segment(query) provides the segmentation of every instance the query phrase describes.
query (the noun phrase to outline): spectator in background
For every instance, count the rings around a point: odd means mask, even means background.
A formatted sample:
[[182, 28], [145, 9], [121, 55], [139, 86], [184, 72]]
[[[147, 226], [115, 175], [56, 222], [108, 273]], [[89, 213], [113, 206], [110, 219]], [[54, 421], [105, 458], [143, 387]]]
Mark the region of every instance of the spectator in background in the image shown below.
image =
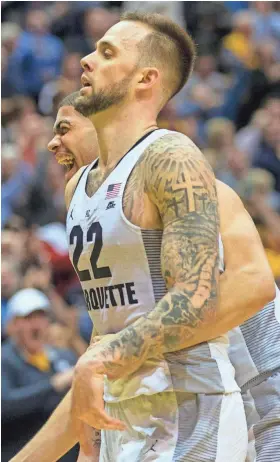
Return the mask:
[[280, 193], [280, 129], [279, 131], [280, 123], [280, 94], [269, 96], [266, 102], [266, 106], [268, 110], [269, 119], [263, 130], [262, 140], [261, 138], [260, 143], [253, 155], [252, 165], [255, 167], [261, 168], [271, 172], [275, 180], [275, 190]]
[[123, 12], [128, 12], [137, 11], [145, 13], [156, 13], [164, 15], [168, 17], [174, 21], [182, 27], [185, 28], [184, 12], [183, 7], [183, 2], [166, 1], [162, 2], [156, 1], [126, 1], [122, 3], [122, 8]]
[[36, 101], [43, 85], [47, 82], [60, 74], [64, 50], [62, 42], [56, 37], [50, 34], [49, 29], [50, 26], [48, 14], [42, 9], [32, 9], [27, 12], [26, 19], [26, 30], [20, 35], [17, 46], [11, 56], [11, 65], [14, 72], [11, 76], [11, 80], [16, 79], [17, 90], [24, 94], [33, 97]]
[[189, 111], [192, 108], [197, 108], [199, 117], [200, 135], [203, 139], [205, 130], [204, 123], [212, 118], [218, 117], [226, 118], [234, 122], [240, 105], [249, 84], [250, 72], [240, 67], [230, 78], [230, 84], [228, 88], [223, 91], [223, 93], [218, 94], [213, 85], [211, 85], [201, 79], [192, 85], [188, 93], [188, 98], [184, 99], [184, 88], [180, 93], [180, 98], [176, 98], [177, 110], [179, 115]]
[[205, 54], [198, 56], [195, 64], [195, 68], [190, 80], [185, 87], [187, 95], [190, 91], [191, 93], [192, 88], [198, 84], [204, 84], [208, 86], [213, 92], [217, 101], [217, 104], [221, 104], [224, 100], [224, 95], [230, 84], [230, 78], [220, 72], [217, 71], [217, 60], [213, 55], [209, 54]]
[[223, 65], [229, 70], [235, 70], [244, 67], [248, 69], [254, 69], [257, 65], [257, 60], [253, 38], [254, 24], [254, 16], [252, 12], [248, 11], [241, 11], [233, 14], [232, 23], [233, 29], [229, 34], [225, 36], [222, 42], [222, 54], [221, 56]]
[[248, 123], [254, 111], [258, 109], [268, 94], [280, 90], [280, 64], [277, 60], [277, 47], [275, 42], [267, 39], [267, 40], [256, 44], [256, 54], [258, 61], [257, 68], [251, 72], [248, 88], [238, 111], [236, 122], [238, 127], [243, 127]]
[[26, 257], [25, 248], [26, 240], [26, 236], [24, 231], [19, 232], [9, 229], [5, 229], [2, 231], [1, 242], [1, 250], [3, 259], [16, 263], [20, 268]]
[[232, 122], [224, 118], [214, 118], [206, 123], [207, 147], [203, 152], [213, 169], [217, 178], [236, 190], [239, 180], [247, 174], [248, 164], [246, 157], [243, 152], [239, 150], [236, 146], [234, 137], [235, 133], [235, 127]]
[[[25, 289], [16, 293], [10, 300], [8, 304], [8, 315], [10, 338], [2, 348], [1, 356], [2, 378], [2, 461], [6, 462], [21, 449], [26, 442], [38, 431], [69, 389], [72, 383], [73, 371], [77, 358], [71, 351], [50, 347], [47, 342], [49, 324], [48, 315], [51, 309], [49, 300], [43, 293], [35, 289]], [[63, 460], [70, 462], [76, 460], [73, 452]]]
[[274, 185], [275, 181], [272, 174], [265, 170], [252, 168], [248, 172], [247, 176], [239, 183], [238, 192], [243, 201], [246, 208], [253, 219], [261, 237], [266, 253], [269, 262], [277, 284], [280, 284], [280, 215], [275, 211], [274, 192]]
[[[62, 40], [66, 37], [73, 36], [77, 33], [79, 16], [73, 7], [72, 8], [73, 4], [71, 2], [59, 1], [51, 2], [49, 10], [50, 17], [51, 21], [51, 33], [58, 37]], [[81, 3], [80, 1], [76, 3]]]
[[54, 103], [55, 99], [62, 99], [67, 95], [76, 91], [81, 87], [81, 67], [80, 62], [82, 55], [78, 53], [68, 53], [64, 58], [61, 75], [56, 79], [49, 82], [44, 85], [39, 95], [38, 107], [41, 113], [45, 115], [50, 115], [54, 114]]
[[239, 148], [244, 151], [251, 165], [252, 161], [252, 158], [259, 148], [263, 135], [265, 127], [269, 126], [270, 122], [275, 118], [279, 121], [280, 103], [276, 93], [275, 95], [269, 95], [263, 102], [261, 106], [258, 110], [254, 112], [248, 125], [247, 125], [237, 132], [236, 137], [236, 143]]
[[[20, 288], [26, 288], [33, 287], [45, 293], [51, 301], [54, 318], [74, 330], [73, 321], [73, 314], [76, 310], [75, 306], [70, 310], [68, 306], [59, 295], [58, 291], [62, 285], [61, 279], [65, 276], [67, 262], [71, 280], [75, 277], [68, 257], [64, 256], [65, 264], [62, 272], [60, 260], [53, 262], [50, 257], [49, 249], [45, 247], [45, 243], [39, 239], [40, 233], [36, 228], [27, 229], [19, 216], [13, 216], [6, 224], [5, 228], [2, 232], [1, 246], [3, 263], [2, 270], [2, 326], [5, 327], [6, 318], [7, 302], [14, 292]], [[55, 289], [53, 285], [54, 279], [57, 284]]]
[[[84, 335], [85, 329], [85, 324], [92, 324], [87, 314], [83, 294], [79, 284], [78, 288], [82, 301], [72, 297], [68, 299], [69, 303], [61, 296], [69, 286], [76, 282], [76, 277], [67, 254], [59, 259], [56, 255], [55, 262], [51, 257], [50, 249], [43, 240], [46, 236], [43, 229], [12, 229], [12, 226], [16, 226], [16, 216], [9, 223], [9, 229], [5, 229], [2, 234], [2, 255], [7, 265], [3, 264], [2, 293], [2, 326], [6, 328], [6, 320], [7, 302], [17, 289], [31, 287], [41, 291], [47, 296], [51, 303], [52, 309], [51, 314], [55, 323], [52, 329], [56, 332], [54, 346], [59, 346], [61, 341], [78, 356], [84, 352], [90, 339], [91, 331], [89, 337]], [[62, 237], [56, 231], [56, 245]], [[62, 337], [58, 342], [58, 334]], [[11, 265], [12, 261], [17, 262]]]
[[38, 114], [36, 105], [32, 98], [26, 97], [19, 97], [18, 112], [15, 118], [8, 123], [5, 127], [6, 134], [8, 141], [17, 144], [24, 160], [33, 167], [38, 163], [39, 159], [38, 155], [40, 151], [45, 150], [46, 143], [52, 131], [52, 127], [53, 121], [49, 118], [45, 117], [45, 118]]
[[[256, 41], [260, 41], [268, 39], [273, 39], [278, 41], [278, 47], [280, 44], [280, 13], [274, 9], [273, 2], [269, 1], [253, 1], [255, 2], [250, 2], [250, 6], [253, 7], [254, 16], [255, 18], [254, 37]], [[278, 49], [278, 59], [280, 56], [280, 52]]]
[[[79, 327], [80, 321], [79, 319], [80, 315], [79, 310], [75, 308], [70, 308], [68, 316], [68, 325], [63, 325], [62, 323], [56, 322], [51, 324], [49, 331], [48, 343], [54, 347], [66, 349], [72, 351], [78, 358], [85, 352], [88, 346], [89, 341], [85, 341], [80, 334]], [[69, 323], [70, 317], [72, 318]]]
[[[1, 271], [1, 336], [3, 341], [6, 337], [6, 335], [5, 328], [6, 330], [7, 313], [7, 309], [8, 301], [15, 292], [19, 289], [20, 283], [20, 274], [18, 264], [15, 260], [4, 259], [2, 254]], [[4, 244], [3, 239], [3, 233], [2, 236], [2, 249]]]
[[192, 139], [200, 148], [204, 148], [204, 125], [200, 118], [201, 114], [201, 109], [197, 104], [189, 102], [188, 103], [178, 107], [174, 100], [167, 104], [165, 108], [160, 113], [158, 121], [158, 126], [165, 129], [178, 131], [184, 134]]
[[17, 149], [20, 153], [21, 160], [28, 164], [34, 174], [34, 168], [39, 160], [40, 151], [45, 148], [47, 140], [49, 137], [52, 130], [53, 121], [48, 118], [40, 116], [37, 111], [36, 105], [31, 98], [22, 96], [16, 96], [16, 109], [12, 117], [7, 120], [3, 121], [2, 131], [5, 137], [5, 143], [16, 145]]
[[231, 1], [229, 2], [225, 1], [224, 3], [226, 8], [233, 13], [244, 9], [247, 10], [249, 5], [249, 2], [247, 1], [242, 1], [244, 0], [238, 1], [238, 0], [236, 1]]
[[22, 199], [20, 210], [29, 223], [35, 224], [39, 226], [43, 226], [49, 223], [57, 222], [64, 223], [66, 214], [64, 202], [64, 174], [63, 167], [55, 162], [55, 159], [50, 157], [42, 158], [42, 162], [37, 165], [33, 181], [23, 201]]
[[9, 120], [14, 114], [17, 108], [17, 97], [19, 93], [17, 87], [16, 81], [17, 75], [13, 75], [13, 70], [10, 57], [16, 48], [21, 31], [20, 27], [16, 24], [9, 22], [2, 24], [1, 33], [1, 104], [2, 124], [4, 119], [4, 124], [7, 117]]
[[211, 117], [211, 113], [215, 108], [219, 108], [221, 103], [221, 99], [217, 97], [214, 91], [208, 84], [204, 83], [198, 83], [193, 85], [190, 91], [190, 98], [192, 102], [196, 104], [200, 107], [201, 111], [204, 115], [205, 119]]
[[244, 152], [248, 159], [251, 165], [253, 155], [258, 148], [262, 135], [263, 130], [265, 126], [269, 123], [269, 117], [266, 108], [262, 107], [254, 112], [249, 123], [244, 127], [237, 132], [235, 139], [236, 144], [239, 149]]
[[24, 194], [31, 181], [31, 168], [21, 159], [21, 155], [16, 145], [6, 144], [2, 146], [1, 158], [2, 176], [2, 193], [1, 197], [2, 215], [2, 228], [12, 215], [14, 209], [19, 202], [19, 198]]
[[[7, 222], [4, 229], [2, 231], [1, 247], [2, 255], [3, 259], [12, 262], [17, 265], [21, 272], [25, 261], [28, 261], [30, 257], [29, 248], [29, 244], [30, 240], [34, 241], [33, 236], [26, 228], [25, 223], [21, 216], [13, 215]], [[36, 257], [39, 262], [43, 257], [42, 253]]]
[[1, 45], [6, 51], [9, 57], [13, 52], [14, 52], [18, 45], [18, 41], [20, 36], [22, 32], [20, 26], [12, 22], [7, 22], [2, 24], [1, 31]]
[[100, 7], [86, 9], [84, 13], [84, 17], [82, 31], [82, 35], [70, 36], [66, 38], [65, 43], [66, 50], [70, 53], [76, 52], [84, 56], [91, 53], [95, 47], [95, 43], [103, 36], [108, 29], [118, 22], [119, 18], [119, 14]]
[[231, 16], [228, 12], [228, 2], [215, 1], [203, 2], [200, 1], [196, 2], [181, 2], [182, 6], [184, 9], [187, 26], [195, 40], [198, 45], [198, 49], [200, 53], [206, 53], [216, 55], [218, 54], [220, 47], [220, 41], [222, 36], [229, 31], [231, 22]]
[[8, 68], [8, 53], [5, 47], [1, 46], [1, 97], [2, 95], [1, 102], [1, 118], [2, 126], [4, 126], [17, 115], [18, 104], [17, 97], [17, 91], [13, 84], [10, 82]]

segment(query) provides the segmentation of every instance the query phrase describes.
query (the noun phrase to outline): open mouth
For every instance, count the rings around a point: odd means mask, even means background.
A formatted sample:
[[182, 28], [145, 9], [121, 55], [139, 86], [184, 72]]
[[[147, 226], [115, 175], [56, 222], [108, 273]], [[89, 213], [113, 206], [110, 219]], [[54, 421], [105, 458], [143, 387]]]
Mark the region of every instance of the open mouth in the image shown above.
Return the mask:
[[33, 339], [33, 340], [37, 340], [40, 339], [40, 338], [42, 334], [41, 335], [41, 330], [39, 329], [33, 329], [32, 333], [31, 331], [31, 335]]
[[91, 85], [89, 79], [83, 74], [81, 77], [81, 82], [83, 87], [90, 87]]
[[67, 172], [70, 172], [74, 165], [74, 162], [69, 163], [71, 164], [65, 164], [65, 169], [66, 167]]
[[56, 156], [56, 161], [57, 159], [58, 164], [65, 166], [66, 170], [69, 171], [73, 168], [75, 159], [74, 158], [72, 155], [58, 155], [60, 156]]

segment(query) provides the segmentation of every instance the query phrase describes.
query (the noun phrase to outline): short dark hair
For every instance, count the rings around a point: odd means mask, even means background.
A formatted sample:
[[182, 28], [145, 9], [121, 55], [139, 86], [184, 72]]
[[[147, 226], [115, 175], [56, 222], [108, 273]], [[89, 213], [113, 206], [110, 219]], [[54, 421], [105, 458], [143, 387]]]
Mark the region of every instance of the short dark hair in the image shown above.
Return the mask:
[[80, 96], [80, 92], [78, 91], [77, 91], [70, 94], [65, 97], [58, 103], [57, 109], [58, 111], [61, 107], [68, 106], [75, 106], [75, 102], [78, 97]]
[[196, 48], [193, 40], [189, 33], [170, 19], [160, 14], [155, 13], [126, 12], [121, 17], [121, 21], [132, 21], [139, 22], [148, 26], [152, 29], [151, 33], [139, 42], [139, 50], [141, 54], [140, 61], [140, 65], [151, 65], [159, 63], [165, 68], [170, 70], [168, 78], [168, 88], [167, 88], [169, 99], [181, 90], [187, 81], [193, 69], [196, 56]]

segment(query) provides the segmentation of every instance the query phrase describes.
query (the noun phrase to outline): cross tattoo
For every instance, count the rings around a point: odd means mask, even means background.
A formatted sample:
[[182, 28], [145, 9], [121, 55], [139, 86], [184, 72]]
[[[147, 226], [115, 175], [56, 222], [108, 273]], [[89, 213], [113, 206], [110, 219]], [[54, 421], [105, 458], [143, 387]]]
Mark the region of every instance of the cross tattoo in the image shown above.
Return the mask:
[[193, 213], [196, 209], [195, 204], [195, 193], [194, 189], [202, 189], [203, 185], [199, 182], [192, 181], [189, 175], [187, 173], [187, 180], [185, 177], [185, 173], [182, 173], [182, 175], [183, 183], [177, 184], [179, 185], [172, 186], [172, 190], [175, 191], [184, 189], [185, 194], [188, 205], [188, 211]]

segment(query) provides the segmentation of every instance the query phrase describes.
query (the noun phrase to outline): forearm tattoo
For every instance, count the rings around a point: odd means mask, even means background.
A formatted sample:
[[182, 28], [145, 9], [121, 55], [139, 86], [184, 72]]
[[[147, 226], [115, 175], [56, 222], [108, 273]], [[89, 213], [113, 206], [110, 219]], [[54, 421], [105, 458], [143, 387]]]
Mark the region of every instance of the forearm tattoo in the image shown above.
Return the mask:
[[100, 447], [101, 443], [101, 430], [93, 429], [93, 433], [92, 440], [93, 446]]
[[151, 145], [142, 156], [137, 166], [143, 173], [145, 184], [145, 192], [158, 209], [163, 225], [162, 255], [162, 274], [165, 279], [168, 291], [151, 312], [117, 334], [116, 339], [108, 343], [102, 354], [108, 378], [117, 378], [137, 370], [148, 357], [160, 357], [165, 353], [182, 349], [188, 346], [188, 341], [211, 319], [216, 316], [217, 306], [218, 278], [218, 242], [219, 224], [218, 203], [214, 176], [211, 168], [197, 147], [185, 136], [178, 133], [164, 136]]

